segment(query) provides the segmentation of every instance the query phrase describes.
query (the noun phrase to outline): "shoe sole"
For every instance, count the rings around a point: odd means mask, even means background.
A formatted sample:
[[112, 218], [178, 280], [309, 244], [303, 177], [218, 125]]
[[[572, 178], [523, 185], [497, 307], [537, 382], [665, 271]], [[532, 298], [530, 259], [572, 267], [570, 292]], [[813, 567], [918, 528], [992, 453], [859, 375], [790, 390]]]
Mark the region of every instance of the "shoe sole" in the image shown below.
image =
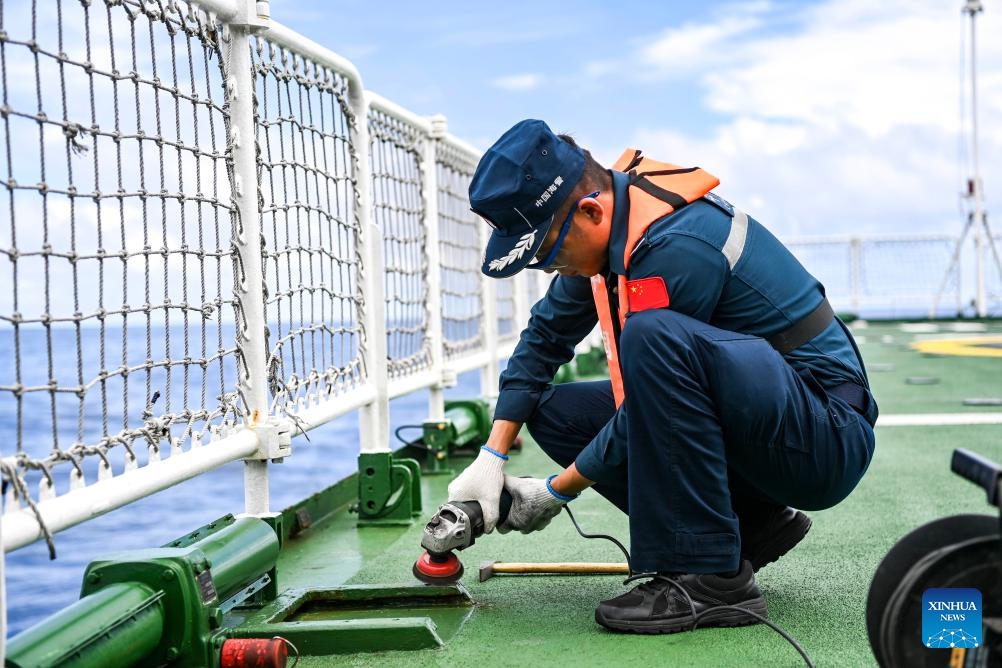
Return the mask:
[[743, 557], [751, 563], [753, 572], [757, 572], [763, 567], [776, 561], [787, 553], [801, 541], [809, 531], [812, 525], [811, 519], [798, 510], [793, 519], [776, 532], [772, 541], [760, 548], [755, 554]]
[[[691, 617], [668, 620], [647, 620], [623, 621], [608, 619], [598, 608], [595, 613], [595, 620], [598, 624], [611, 631], [644, 634], [670, 634], [692, 630], [693, 625]], [[697, 628], [720, 627], [735, 627], [760, 623], [759, 619], [746, 612], [729, 608], [724, 608], [707, 614], [700, 618]], [[766, 604], [763, 596], [740, 603], [737, 607], [743, 608], [764, 618], [768, 617]]]

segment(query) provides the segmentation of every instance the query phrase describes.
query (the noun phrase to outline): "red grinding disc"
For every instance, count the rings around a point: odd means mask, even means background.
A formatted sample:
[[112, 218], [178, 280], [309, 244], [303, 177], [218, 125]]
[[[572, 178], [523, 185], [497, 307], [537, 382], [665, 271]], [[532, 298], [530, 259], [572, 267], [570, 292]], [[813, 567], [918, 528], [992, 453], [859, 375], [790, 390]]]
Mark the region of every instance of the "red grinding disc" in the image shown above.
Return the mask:
[[444, 558], [434, 559], [425, 550], [415, 562], [412, 570], [415, 577], [424, 582], [433, 584], [459, 581], [464, 571], [462, 564], [455, 554], [450, 551]]

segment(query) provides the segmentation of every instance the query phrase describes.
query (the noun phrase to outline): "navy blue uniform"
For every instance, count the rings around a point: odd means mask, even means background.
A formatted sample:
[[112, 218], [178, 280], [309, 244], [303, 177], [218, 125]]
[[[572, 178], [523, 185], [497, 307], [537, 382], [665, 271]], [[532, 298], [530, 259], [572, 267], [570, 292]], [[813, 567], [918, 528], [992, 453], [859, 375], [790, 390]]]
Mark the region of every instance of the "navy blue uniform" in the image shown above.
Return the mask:
[[[581, 474], [597, 483], [596, 489], [630, 515], [632, 554], [636, 570], [683, 572], [728, 572], [738, 568], [740, 549], [739, 515], [743, 521], [787, 504], [802, 509], [828, 508], [842, 500], [856, 486], [873, 456], [876, 409], [858, 351], [847, 328], [837, 318], [811, 340], [782, 356], [765, 340], [799, 322], [824, 300], [823, 288], [773, 235], [749, 216], [741, 248], [726, 247], [734, 210], [713, 193], [652, 224], [631, 253], [628, 272], [623, 265], [628, 215], [627, 176], [612, 171], [615, 198], [606, 282], [615, 286], [617, 274], [632, 278], [663, 277], [670, 297], [670, 307], [630, 313], [619, 339], [626, 402], [616, 411], [609, 381], [551, 386], [553, 375], [597, 322], [589, 278], [558, 276], [536, 306], [502, 377], [495, 418], [524, 422], [544, 450], [563, 467], [575, 462]], [[840, 397], [847, 386], [857, 390], [855, 408]]]

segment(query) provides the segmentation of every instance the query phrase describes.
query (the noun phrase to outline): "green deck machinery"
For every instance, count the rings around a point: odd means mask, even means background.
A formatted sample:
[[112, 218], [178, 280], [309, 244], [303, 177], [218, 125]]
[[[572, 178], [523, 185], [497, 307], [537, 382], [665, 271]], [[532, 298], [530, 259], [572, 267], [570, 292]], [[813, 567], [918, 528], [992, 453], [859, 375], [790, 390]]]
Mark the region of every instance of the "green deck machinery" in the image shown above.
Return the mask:
[[444, 420], [425, 421], [422, 425], [424, 445], [428, 448], [425, 469], [426, 473], [452, 473], [448, 457], [451, 450], [471, 445], [480, 445], [486, 442], [491, 430], [491, 411], [487, 401], [480, 399], [471, 400], [452, 400], [445, 403]]
[[86, 571], [79, 601], [14, 637], [7, 645], [6, 667], [13, 668], [46, 668], [52, 666], [90, 668], [160, 665], [220, 667], [222, 647], [228, 636], [223, 622], [226, 611], [257, 596], [275, 597], [274, 571], [280, 547], [277, 529], [261, 518], [227, 516], [161, 548], [121, 552], [91, 563]]

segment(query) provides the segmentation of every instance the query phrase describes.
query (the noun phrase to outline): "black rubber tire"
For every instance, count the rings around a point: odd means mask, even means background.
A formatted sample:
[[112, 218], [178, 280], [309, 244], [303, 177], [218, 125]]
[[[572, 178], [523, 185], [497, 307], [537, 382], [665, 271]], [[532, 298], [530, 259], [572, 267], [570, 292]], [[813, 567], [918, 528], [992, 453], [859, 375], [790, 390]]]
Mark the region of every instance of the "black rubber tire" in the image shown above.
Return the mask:
[[[922, 645], [922, 596], [926, 589], [968, 587], [981, 591], [983, 619], [998, 617], [1002, 612], [1002, 539], [997, 534], [990, 536], [981, 536], [933, 550], [913, 565], [889, 597], [874, 631], [868, 630], [871, 634], [871, 645], [880, 665], [888, 667], [931, 668], [949, 665], [950, 655], [941, 651], [931, 651]], [[1001, 649], [983, 646], [977, 650], [983, 661], [975, 665], [997, 665], [1002, 658]]]
[[[895, 591], [888, 602], [881, 628], [880, 643], [887, 666], [905, 666], [919, 668], [946, 667], [950, 662], [949, 652], [942, 650], [928, 650], [921, 642], [923, 592], [931, 588], [976, 588], [982, 593], [982, 616], [984, 620], [1002, 614], [1002, 538], [996, 535], [978, 537], [936, 550], [915, 564]], [[975, 665], [996, 666], [1002, 661], [997, 649], [982, 645], [977, 651], [983, 659]]]
[[887, 666], [880, 640], [881, 628], [888, 602], [901, 582], [914, 565], [929, 554], [942, 548], [975, 538], [999, 533], [999, 517], [990, 515], [966, 514], [942, 518], [919, 527], [906, 535], [895, 544], [880, 563], [872, 579], [867, 599], [866, 618], [868, 637], [876, 659], [880, 665]]

